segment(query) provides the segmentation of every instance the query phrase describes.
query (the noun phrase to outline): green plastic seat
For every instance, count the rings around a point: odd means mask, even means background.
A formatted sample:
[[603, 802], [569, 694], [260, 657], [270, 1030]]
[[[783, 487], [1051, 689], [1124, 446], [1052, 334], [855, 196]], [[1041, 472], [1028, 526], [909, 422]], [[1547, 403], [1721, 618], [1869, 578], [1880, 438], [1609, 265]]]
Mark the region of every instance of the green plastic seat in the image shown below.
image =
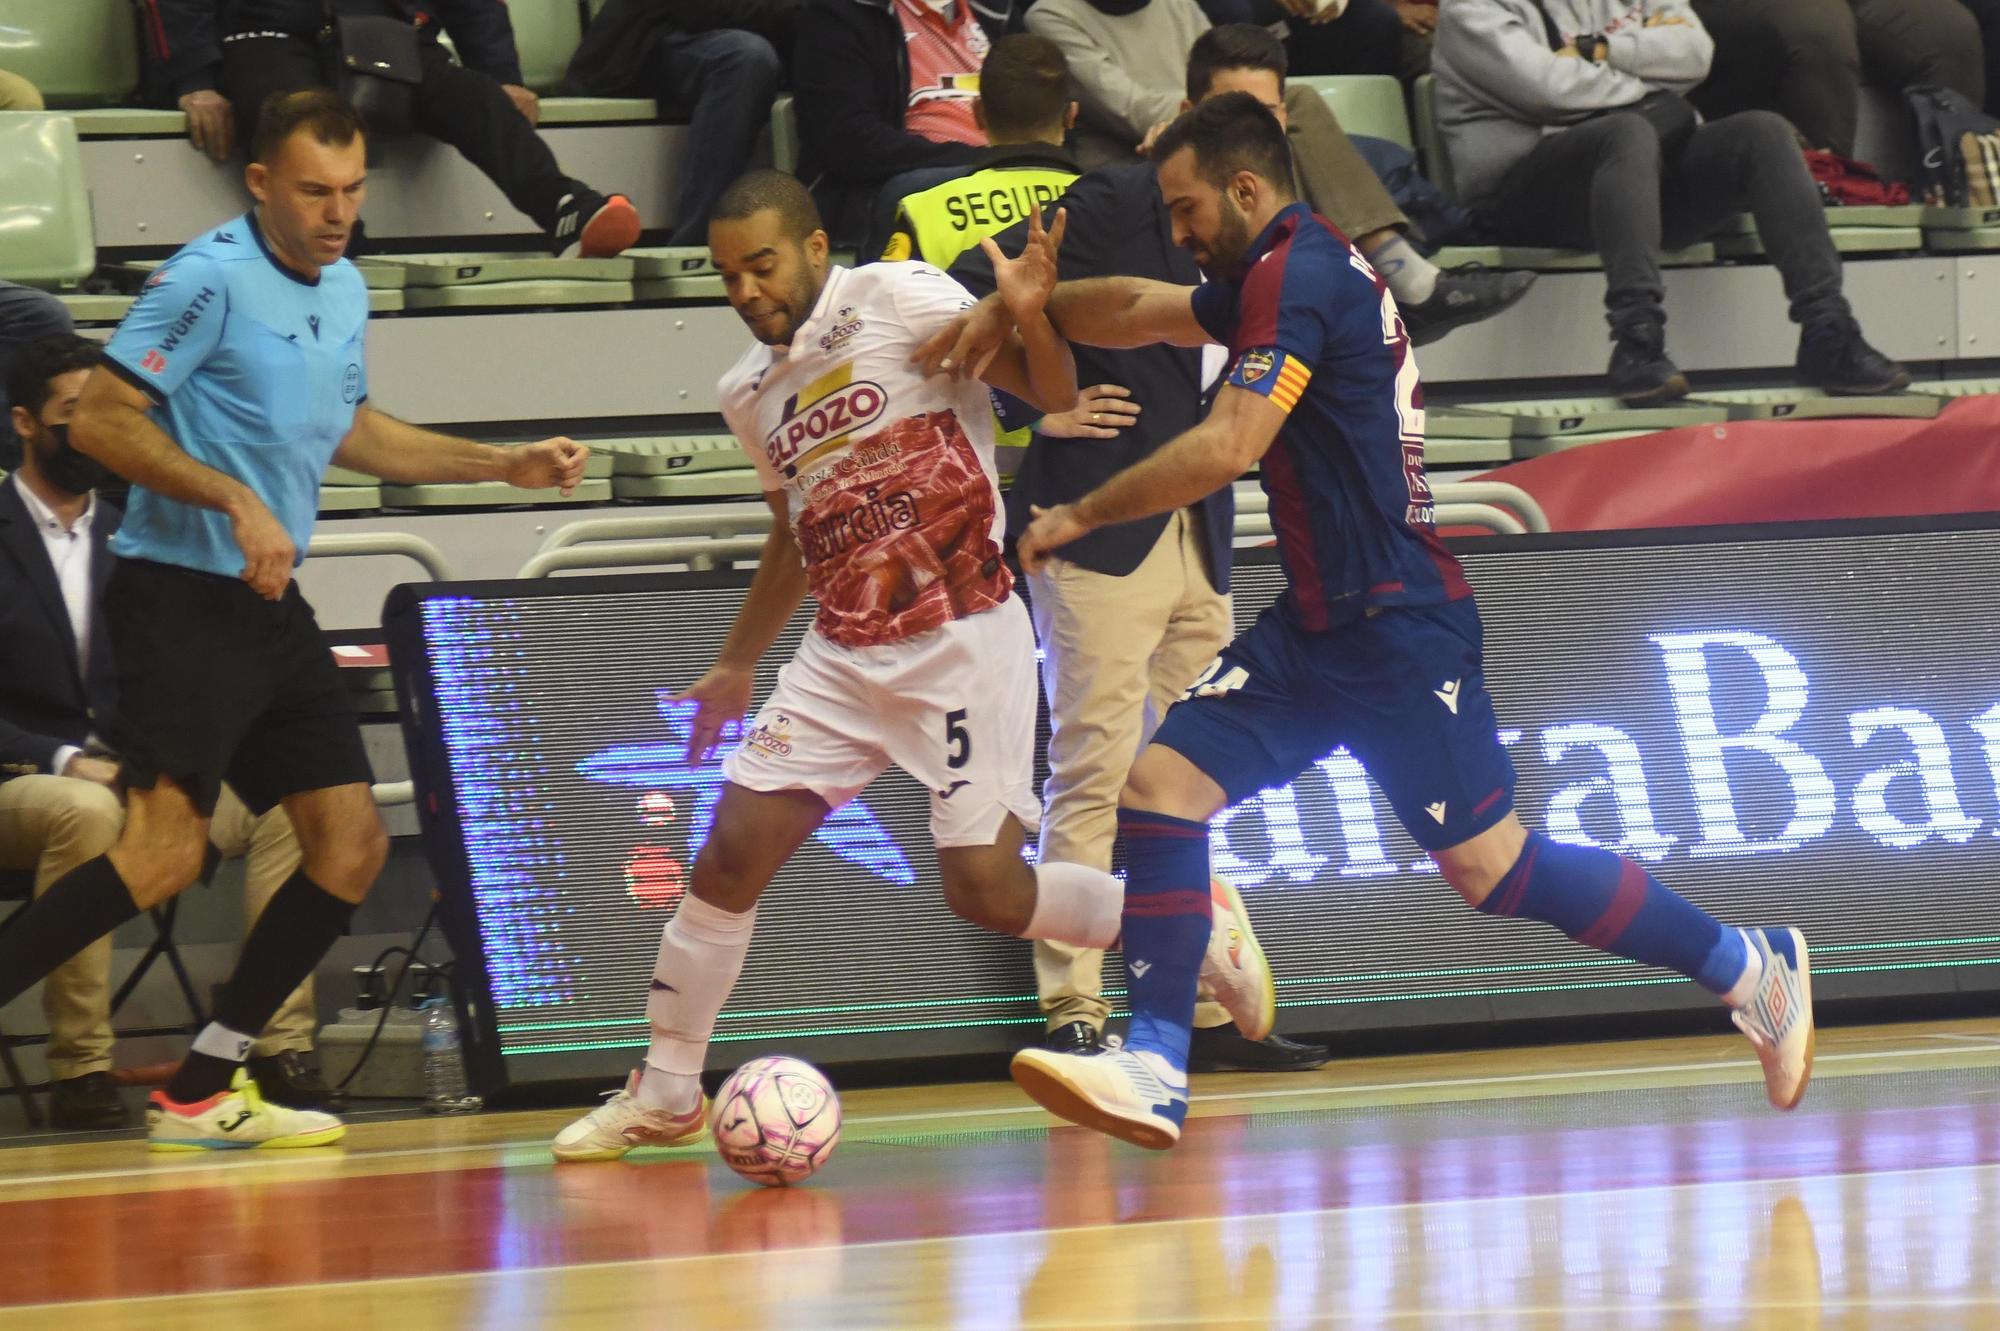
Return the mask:
[[581, 13], [575, 0], [512, 0], [506, 7], [512, 25], [525, 86], [537, 92], [552, 90], [561, 82], [582, 35]]
[[1659, 432], [1653, 429], [1634, 429], [1599, 431], [1548, 437], [1528, 436], [1518, 437], [1513, 442], [1513, 454], [1518, 460], [1544, 456], [1594, 444], [1647, 436]]
[[359, 511], [377, 509], [382, 506], [382, 494], [379, 486], [372, 483], [365, 485], [323, 485], [319, 490], [318, 511], [322, 513]]
[[1916, 393], [1870, 396], [1832, 396], [1818, 390], [1799, 388], [1723, 390], [1691, 394], [1687, 401], [1724, 406], [1733, 420], [1813, 420], [1867, 418], [1934, 419], [1943, 405], [1938, 396]]
[[1638, 408], [1628, 407], [1611, 397], [1598, 398], [1502, 401], [1464, 404], [1463, 412], [1511, 417], [1514, 439], [1600, 434], [1608, 432], [1637, 433], [1694, 425], [1724, 423], [1730, 418], [1725, 406], [1685, 402]]
[[138, 137], [184, 137], [187, 132], [187, 118], [182, 111], [121, 107], [81, 108], [71, 112], [80, 137], [84, 139]]
[[408, 288], [469, 286], [515, 282], [627, 282], [634, 276], [635, 262], [625, 257], [590, 259], [515, 253], [439, 253], [384, 256], [369, 259], [369, 265], [402, 270]]
[[795, 174], [798, 168], [801, 149], [796, 109], [791, 94], [778, 96], [773, 105], [769, 122], [772, 166], [778, 171]]
[[138, 15], [130, 0], [0, 0], [0, 65], [35, 84], [50, 107], [101, 106], [128, 100], [138, 84], [140, 75]]
[[631, 282], [536, 280], [435, 287], [410, 286], [402, 293], [386, 292], [377, 294], [403, 296], [406, 309], [569, 307], [630, 304], [636, 296]]
[[1423, 174], [1449, 198], [1457, 200], [1451, 167], [1436, 114], [1436, 80], [1434, 75], [1426, 74], [1415, 81], [1413, 92], [1417, 153]]
[[[1916, 226], [1898, 227], [1874, 225], [1847, 226], [1834, 224], [1827, 231], [1837, 253], [1848, 254], [1917, 252], [1924, 248], [1926, 234]], [[1726, 235], [1717, 237], [1713, 243], [1717, 255], [1728, 258], [1759, 257], [1767, 253], [1761, 235], [1754, 233], [1744, 235]], [[1843, 210], [1828, 210], [1828, 222], [1837, 222]]]
[[621, 499], [757, 498], [763, 493], [760, 476], [753, 468], [738, 468], [697, 473], [656, 476], [614, 476], [611, 482], [614, 494]]
[[50, 286], [80, 281], [96, 266], [89, 199], [77, 133], [69, 116], [52, 112], [0, 114], [0, 277], [28, 285]]
[[1400, 80], [1388, 75], [1358, 76], [1297, 76], [1290, 81], [1319, 91], [1346, 134], [1389, 140], [1413, 151], [1416, 146], [1408, 116]]
[[69, 312], [73, 321], [79, 325], [109, 325], [121, 322], [136, 301], [135, 297], [111, 294], [60, 293], [55, 297]]
[[658, 104], [650, 99], [578, 97], [547, 97], [540, 100], [540, 124], [544, 126], [647, 122], [658, 119]]
[[585, 479], [567, 499], [554, 490], [522, 490], [500, 481], [473, 482], [450, 484], [388, 485], [381, 486], [383, 506], [395, 508], [477, 508], [553, 504], [589, 504], [607, 502], [612, 496], [612, 480], [603, 478]]

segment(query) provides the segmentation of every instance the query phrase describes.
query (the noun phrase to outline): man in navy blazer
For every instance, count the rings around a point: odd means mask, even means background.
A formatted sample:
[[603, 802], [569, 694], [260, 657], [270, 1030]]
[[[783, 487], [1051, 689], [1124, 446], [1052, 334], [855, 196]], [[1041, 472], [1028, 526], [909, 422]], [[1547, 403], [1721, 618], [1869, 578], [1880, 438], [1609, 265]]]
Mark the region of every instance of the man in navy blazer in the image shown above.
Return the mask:
[[[98, 607], [115, 559], [105, 549], [123, 514], [92, 491], [107, 475], [98, 463], [68, 446], [67, 425], [87, 376], [103, 357], [97, 344], [61, 333], [25, 345], [6, 375], [11, 421], [23, 444], [21, 466], [0, 485], [0, 869], [32, 872], [37, 896], [67, 871], [109, 850], [125, 819], [117, 759], [97, 738], [117, 707], [118, 681]], [[56, 1127], [81, 1129], [123, 1127], [130, 1119], [113, 1077], [110, 1009], [112, 941], [107, 935], [50, 974], [44, 985], [51, 1119]], [[211, 832], [217, 853], [247, 857], [246, 913], [253, 917], [299, 862], [298, 844], [282, 808], [257, 819], [226, 791]], [[251, 1067], [269, 1098], [288, 1104], [330, 1096], [302, 1057], [311, 1047], [313, 1008], [309, 984], [296, 991], [255, 1047]]]
[[[1116, 833], [1117, 803], [1128, 769], [1165, 711], [1234, 634], [1227, 590], [1235, 521], [1233, 492], [1225, 488], [1186, 510], [1092, 531], [1029, 579], [1030, 602], [1044, 657], [1043, 673], [1052, 729], [1039, 855], [1109, 870]], [[1071, 502], [1199, 422], [1224, 364], [1223, 350], [1164, 346], [1112, 351], [1078, 344], [1072, 348], [1083, 390], [1068, 438], [1037, 430], [1008, 494], [1009, 536], [1026, 527], [1030, 508]], [[1124, 274], [1191, 286], [1202, 278], [1190, 255], [1175, 242], [1150, 163], [1107, 166], [1077, 179], [1057, 204], [1069, 218], [1058, 261], [1062, 280]], [[1102, 953], [1042, 940], [1034, 944], [1037, 985], [1052, 1050], [1083, 1053], [1098, 1046], [1110, 1006], [1102, 995]], [[1190, 1065], [1197, 1070], [1294, 1070], [1323, 1065], [1328, 1051], [1274, 1036], [1254, 1043], [1238, 1033], [1219, 1006], [1207, 1001], [1197, 1011]], [[994, 289], [990, 263], [976, 246], [955, 262], [951, 272], [978, 295]], [[1026, 233], [1025, 221], [998, 238], [1004, 253], [1018, 253]]]

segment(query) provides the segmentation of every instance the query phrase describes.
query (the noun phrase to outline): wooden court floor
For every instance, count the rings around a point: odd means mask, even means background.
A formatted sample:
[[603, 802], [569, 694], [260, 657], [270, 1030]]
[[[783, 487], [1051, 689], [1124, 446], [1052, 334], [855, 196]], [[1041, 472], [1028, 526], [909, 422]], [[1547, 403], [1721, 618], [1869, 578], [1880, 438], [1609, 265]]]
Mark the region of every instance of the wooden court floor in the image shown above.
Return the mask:
[[1195, 1116], [1177, 1150], [1151, 1154], [1051, 1122], [1004, 1083], [860, 1092], [845, 1097], [849, 1130], [833, 1163], [806, 1188], [767, 1192], [736, 1179], [705, 1147], [638, 1155], [616, 1164], [553, 1166], [544, 1143], [569, 1114], [543, 1112], [357, 1125], [343, 1149], [154, 1159], [135, 1140], [24, 1146], [0, 1152], [0, 1328], [538, 1328], [1189, 1328], [2000, 1328], [2000, 1021], [1827, 1030], [1808, 1101], [1790, 1117], [1769, 1112], [1747, 1047], [1723, 1037], [1338, 1062], [1315, 1074], [1197, 1078]]

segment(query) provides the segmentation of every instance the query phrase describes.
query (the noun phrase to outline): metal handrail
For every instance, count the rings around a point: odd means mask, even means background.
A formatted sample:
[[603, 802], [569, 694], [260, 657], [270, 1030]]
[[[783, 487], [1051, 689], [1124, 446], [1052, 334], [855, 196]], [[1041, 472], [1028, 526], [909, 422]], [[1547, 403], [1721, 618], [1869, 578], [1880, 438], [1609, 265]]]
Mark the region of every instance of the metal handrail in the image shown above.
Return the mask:
[[308, 558], [341, 557], [404, 556], [419, 564], [437, 581], [452, 581], [454, 575], [444, 554], [433, 544], [419, 537], [403, 533], [382, 532], [315, 536], [306, 553]]
[[722, 564], [735, 564], [763, 553], [764, 538], [739, 536], [707, 539], [688, 538], [615, 542], [596, 542], [543, 551], [529, 559], [515, 575], [520, 578], [543, 578], [556, 572], [656, 566], [681, 562], [698, 571], [706, 571]]
[[[1521, 488], [1504, 482], [1482, 481], [1433, 481], [1431, 486], [1434, 502], [1440, 505], [1470, 504], [1497, 507], [1509, 510], [1518, 518], [1523, 533], [1547, 534], [1551, 529], [1544, 511], [1536, 500]], [[1268, 512], [1268, 498], [1261, 490], [1237, 495], [1238, 519], [1247, 514], [1264, 514]]]
[[[1450, 503], [1436, 505], [1433, 511], [1437, 527], [1481, 526], [1499, 535], [1526, 535], [1529, 529], [1516, 515], [1489, 504]], [[1235, 538], [1271, 537], [1275, 529], [1267, 512], [1238, 513], [1234, 531]]]
[[722, 514], [686, 512], [660, 513], [629, 517], [583, 519], [563, 525], [548, 535], [538, 549], [538, 554], [589, 543], [768, 533], [771, 523], [770, 509], [760, 506], [758, 511]]

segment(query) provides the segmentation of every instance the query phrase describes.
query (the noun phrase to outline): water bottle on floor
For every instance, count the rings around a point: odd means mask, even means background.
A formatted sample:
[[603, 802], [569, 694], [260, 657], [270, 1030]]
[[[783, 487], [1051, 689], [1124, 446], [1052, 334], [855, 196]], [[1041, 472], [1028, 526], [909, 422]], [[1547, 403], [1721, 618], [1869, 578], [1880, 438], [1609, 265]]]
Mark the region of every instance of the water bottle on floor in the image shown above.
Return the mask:
[[455, 1014], [448, 997], [438, 996], [423, 1003], [424, 1015], [422, 1045], [426, 1096], [425, 1107], [431, 1113], [452, 1114], [477, 1112], [483, 1108], [483, 1100], [468, 1091]]

